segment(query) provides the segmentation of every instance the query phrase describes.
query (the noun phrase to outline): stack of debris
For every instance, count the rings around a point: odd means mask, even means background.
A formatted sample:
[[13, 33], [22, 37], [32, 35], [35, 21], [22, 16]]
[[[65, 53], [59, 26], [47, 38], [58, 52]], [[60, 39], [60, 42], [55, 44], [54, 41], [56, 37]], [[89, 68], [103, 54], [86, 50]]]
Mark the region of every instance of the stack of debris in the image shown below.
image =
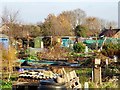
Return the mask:
[[63, 74], [61, 75], [59, 75], [55, 78], [57, 79], [53, 79], [57, 82], [55, 83], [65, 83], [65, 86], [68, 88], [76, 89], [79, 88], [77, 89], [81, 88], [81, 85], [79, 81], [79, 77], [77, 77], [77, 75], [74, 69], [73, 71], [67, 73], [63, 67], [61, 70]]
[[40, 71], [26, 71], [22, 72], [19, 76], [19, 78], [23, 78], [36, 79], [40, 80], [45, 79], [49, 79], [54, 78], [56, 74], [55, 75], [52, 71], [48, 71], [42, 70]]
[[[74, 69], [73, 71], [66, 73], [66, 72], [64, 68], [61, 69], [62, 74], [60, 74], [50, 71], [43, 70], [39, 71], [25, 71], [19, 75], [19, 79], [20, 77], [23, 82], [23, 78], [24, 79], [28, 80], [27, 79], [42, 81], [40, 80], [47, 80], [51, 79], [55, 81], [55, 82], [59, 84], [60, 83], [65, 83], [66, 88], [78, 89], [81, 88], [81, 85], [79, 81], [79, 76], [78, 78]], [[20, 79], [19, 80], [20, 82]]]
[[78, 87], [78, 89], [81, 88], [81, 85], [79, 81], [79, 76], [78, 78], [74, 69], [73, 71], [72, 71], [68, 73], [65, 72], [65, 73], [62, 77], [61, 79], [58, 79], [58, 83], [65, 82], [67, 88], [77, 89]]

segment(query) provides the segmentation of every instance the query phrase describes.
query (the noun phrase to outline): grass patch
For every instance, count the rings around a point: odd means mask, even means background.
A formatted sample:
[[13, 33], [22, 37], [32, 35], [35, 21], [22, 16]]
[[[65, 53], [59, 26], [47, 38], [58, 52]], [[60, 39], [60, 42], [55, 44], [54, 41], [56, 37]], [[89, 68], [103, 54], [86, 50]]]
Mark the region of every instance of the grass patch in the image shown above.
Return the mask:
[[81, 69], [75, 70], [80, 80], [80, 82], [83, 86], [85, 82], [89, 82], [92, 74], [92, 69], [90, 68], [83, 68]]
[[1, 83], [0, 88], [0, 89], [5, 90], [7, 89], [12, 90], [12, 81], [7, 82], [9, 81], [0, 80], [0, 85]]

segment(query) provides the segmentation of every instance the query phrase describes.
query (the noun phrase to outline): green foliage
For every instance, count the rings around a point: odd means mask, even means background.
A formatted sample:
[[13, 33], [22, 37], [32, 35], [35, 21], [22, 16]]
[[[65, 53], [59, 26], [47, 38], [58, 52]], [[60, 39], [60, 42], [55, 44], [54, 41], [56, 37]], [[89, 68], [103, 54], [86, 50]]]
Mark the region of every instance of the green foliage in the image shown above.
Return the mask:
[[92, 69], [90, 68], [83, 68], [85, 69], [80, 69], [76, 70], [76, 72], [78, 75], [87, 74], [85, 75], [90, 75], [92, 73]]
[[95, 88], [96, 86], [94, 82], [89, 82], [89, 88]]
[[86, 36], [88, 29], [84, 26], [78, 25], [75, 29], [75, 35], [81, 37], [86, 37], [87, 35]]
[[[71, 52], [70, 51], [69, 56], [71, 56], [75, 58], [79, 58], [80, 56], [80, 58], [89, 57], [92, 55], [84, 53], [79, 53]], [[90, 57], [90, 59], [91, 59], [91, 58]]]
[[[92, 82], [89, 82], [89, 87], [92, 88], [97, 88], [95, 87], [100, 88], [100, 90], [104, 89], [103, 90], [105, 89], [106, 90], [111, 90], [116, 88], [117, 89], [118, 88], [118, 84], [115, 82], [102, 82], [102, 84], [98, 84], [96, 87], [96, 84]], [[99, 90], [99, 89], [98, 88], [98, 90]]]
[[5, 89], [10, 89], [11, 90], [12, 88], [12, 82], [11, 81], [7, 82], [7, 81], [0, 80], [0, 85], [1, 83], [0, 88]]
[[113, 43], [106, 43], [103, 47], [102, 53], [105, 55], [110, 57], [114, 55], [120, 56], [120, 43], [115, 44]]
[[85, 45], [84, 47], [83, 43], [79, 43], [81, 42], [74, 44], [73, 48], [76, 53], [84, 52], [85, 50]]
[[35, 37], [42, 35], [42, 29], [38, 26], [31, 25], [31, 27], [29, 24], [28, 28], [29, 26], [29, 32], [30, 36]]
[[30, 55], [30, 56], [25, 59], [27, 60], [38, 60], [37, 56]]
[[80, 57], [80, 54], [78, 53], [72, 52], [71, 51], [70, 56], [76, 57], [74, 58]]
[[91, 68], [83, 68], [85, 69], [81, 69], [75, 70], [80, 79], [80, 83], [83, 84], [84, 84], [84, 83], [89, 81], [91, 76], [92, 70]]
[[99, 87], [102, 88], [118, 88], [118, 84], [115, 82], [105, 82]]
[[81, 66], [87, 66], [92, 67], [93, 64], [92, 61], [94, 59], [90, 58], [86, 60], [83, 61], [85, 62], [81, 62]]

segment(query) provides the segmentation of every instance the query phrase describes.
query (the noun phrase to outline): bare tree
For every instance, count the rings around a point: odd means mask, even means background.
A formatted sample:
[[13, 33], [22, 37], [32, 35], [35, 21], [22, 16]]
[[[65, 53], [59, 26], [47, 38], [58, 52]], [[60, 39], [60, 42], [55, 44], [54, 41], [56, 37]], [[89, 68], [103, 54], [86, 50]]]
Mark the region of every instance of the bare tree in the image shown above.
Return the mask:
[[[20, 20], [19, 20], [19, 11], [17, 10], [18, 11], [10, 10], [6, 7], [3, 8], [2, 16], [1, 15], [2, 25], [6, 25], [7, 27], [9, 27], [9, 30], [7, 32], [5, 31], [3, 32], [5, 34], [8, 35], [11, 41], [12, 44], [12, 38], [14, 38], [15, 36], [18, 35], [19, 32], [18, 30], [21, 30], [18, 28], [20, 23]], [[16, 32], [16, 30], [18, 31]], [[16, 28], [17, 28], [17, 29]], [[17, 29], [18, 29], [18, 30]]]
[[85, 21], [86, 13], [82, 10], [80, 9], [76, 9], [73, 11], [75, 15], [75, 18], [76, 26], [79, 25], [83, 24]]
[[106, 28], [111, 28], [109, 27], [116, 28], [117, 28], [117, 22], [113, 21], [109, 21], [102, 19], [100, 19], [101, 25], [101, 29]]
[[108, 21], [106, 24], [106, 28], [108, 28], [112, 27], [113, 28], [117, 28], [117, 23], [114, 21]]
[[1, 20], [2, 24], [8, 23], [8, 19], [9, 15], [8, 17], [9, 11], [8, 13], [7, 7], [4, 7], [4, 9], [2, 13], [1, 19], [2, 21]]
[[75, 29], [76, 26], [79, 25], [83, 24], [85, 21], [86, 14], [83, 10], [79, 9], [76, 9], [72, 11], [65, 11], [60, 14], [61, 15], [63, 15], [67, 18], [65, 19], [69, 19], [68, 20], [71, 25], [72, 29]]
[[15, 23], [13, 24], [18, 23], [19, 19], [18, 21], [19, 15], [19, 11], [11, 11], [6, 8], [8, 7], [4, 7], [1, 18], [2, 20], [2, 24], [6, 24]]
[[98, 34], [100, 32], [101, 28], [101, 23], [99, 18], [95, 17], [87, 17], [86, 20], [86, 24], [88, 28], [90, 31], [91, 33], [92, 31], [92, 35]]

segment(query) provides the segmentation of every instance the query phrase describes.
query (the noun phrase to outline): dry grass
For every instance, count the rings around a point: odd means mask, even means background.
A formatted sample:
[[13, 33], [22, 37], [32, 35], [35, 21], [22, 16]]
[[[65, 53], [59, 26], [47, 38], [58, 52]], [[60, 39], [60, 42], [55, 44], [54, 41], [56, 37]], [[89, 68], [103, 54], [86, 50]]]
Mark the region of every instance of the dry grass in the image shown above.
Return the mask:
[[[4, 79], [4, 76], [6, 77], [5, 78], [9, 80], [11, 76], [11, 75], [13, 72], [13, 67], [15, 63], [15, 62], [17, 59], [16, 54], [16, 50], [13, 48], [11, 47], [7, 49], [2, 48], [1, 51], [2, 52], [1, 55], [1, 63], [2, 67], [1, 65], [2, 78]], [[6, 74], [7, 72], [7, 76]], [[5, 75], [4, 75], [4, 74], [5, 74]]]
[[55, 60], [57, 60], [66, 59], [69, 52], [69, 51], [64, 48], [56, 47], [50, 49], [46, 52], [38, 54], [38, 58], [39, 57], [42, 59]]

